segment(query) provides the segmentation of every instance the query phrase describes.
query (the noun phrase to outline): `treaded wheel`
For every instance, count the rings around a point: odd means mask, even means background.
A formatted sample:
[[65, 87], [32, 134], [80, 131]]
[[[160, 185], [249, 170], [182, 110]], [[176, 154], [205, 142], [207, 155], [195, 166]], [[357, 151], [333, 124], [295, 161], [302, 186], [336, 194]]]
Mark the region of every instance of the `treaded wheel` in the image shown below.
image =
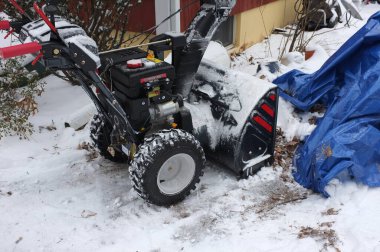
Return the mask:
[[149, 137], [144, 142], [140, 147], [133, 160], [129, 169], [131, 179], [134, 188], [140, 196], [147, 201], [156, 205], [165, 206], [169, 206], [183, 200], [190, 192], [196, 188], [196, 184], [200, 182], [200, 178], [203, 174], [203, 169], [205, 165], [205, 155], [200, 143], [196, 140], [194, 136], [182, 130], [174, 129], [169, 130], [164, 130]]
[[112, 127], [107, 123], [102, 115], [98, 114], [95, 114], [91, 123], [90, 132], [90, 136], [96, 147], [98, 148], [100, 155], [109, 160], [113, 162], [122, 163], [124, 163], [128, 161], [128, 157], [123, 153], [119, 151], [115, 150], [115, 156], [113, 156], [109, 153], [108, 148], [110, 144], [110, 138], [109, 138]]

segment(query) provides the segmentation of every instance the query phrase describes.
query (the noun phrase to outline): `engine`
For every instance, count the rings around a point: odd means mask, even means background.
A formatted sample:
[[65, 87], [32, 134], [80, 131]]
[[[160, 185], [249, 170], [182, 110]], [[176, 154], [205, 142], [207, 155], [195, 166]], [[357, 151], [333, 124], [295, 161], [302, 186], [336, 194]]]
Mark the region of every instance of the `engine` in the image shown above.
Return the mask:
[[173, 115], [178, 114], [183, 106], [183, 101], [172, 93], [175, 74], [174, 67], [166, 62], [153, 57], [148, 56], [145, 52], [137, 49], [131, 49], [120, 54], [120, 52], [114, 55], [101, 55], [102, 61], [102, 65], [104, 68], [103, 76], [108, 86], [125, 110], [133, 128], [137, 131], [143, 132], [147, 129], [151, 127], [153, 123], [158, 121], [163, 120], [170, 124], [174, 123], [174, 119]]

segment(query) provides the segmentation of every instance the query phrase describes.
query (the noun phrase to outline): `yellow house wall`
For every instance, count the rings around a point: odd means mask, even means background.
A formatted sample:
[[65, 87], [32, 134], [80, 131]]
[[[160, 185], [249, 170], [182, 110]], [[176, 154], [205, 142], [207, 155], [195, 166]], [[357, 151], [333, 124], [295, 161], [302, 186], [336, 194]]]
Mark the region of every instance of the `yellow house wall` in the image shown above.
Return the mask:
[[255, 43], [262, 41], [267, 35], [270, 35], [273, 29], [278, 27], [282, 27], [294, 21], [295, 17], [295, 13], [294, 8], [295, 0], [277, 0], [277, 1], [246, 11], [235, 16], [235, 49], [244, 49], [250, 46]]

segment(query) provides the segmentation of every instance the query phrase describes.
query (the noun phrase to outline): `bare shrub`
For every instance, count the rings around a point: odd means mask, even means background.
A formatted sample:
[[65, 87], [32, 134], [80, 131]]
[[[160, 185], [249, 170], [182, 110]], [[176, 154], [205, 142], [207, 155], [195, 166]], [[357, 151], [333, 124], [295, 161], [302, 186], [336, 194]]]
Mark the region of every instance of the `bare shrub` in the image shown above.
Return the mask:
[[27, 138], [33, 131], [33, 125], [27, 120], [31, 115], [37, 112], [37, 104], [34, 97], [42, 95], [44, 83], [38, 81], [39, 77], [37, 73], [33, 72], [29, 72], [25, 69], [21, 67], [20, 63], [17, 60], [13, 59], [5, 62], [0, 62], [0, 139], [5, 136], [12, 135], [17, 135], [21, 138]]

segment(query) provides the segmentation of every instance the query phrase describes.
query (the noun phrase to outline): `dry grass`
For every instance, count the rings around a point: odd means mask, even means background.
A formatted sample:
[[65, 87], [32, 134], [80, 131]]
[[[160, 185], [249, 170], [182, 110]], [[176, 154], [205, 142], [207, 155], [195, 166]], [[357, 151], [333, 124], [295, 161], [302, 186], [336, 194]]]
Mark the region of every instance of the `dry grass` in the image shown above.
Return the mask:
[[79, 144], [77, 148], [79, 150], [85, 150], [87, 151], [86, 156], [87, 161], [89, 162], [95, 159], [99, 156], [98, 152], [95, 147], [91, 144], [87, 142], [83, 142]]
[[292, 166], [292, 162], [296, 148], [297, 148], [301, 140], [297, 138], [293, 138], [292, 141], [287, 141], [281, 129], [277, 129], [276, 141], [275, 154], [274, 163], [274, 167], [281, 166], [283, 169], [281, 176], [279, 177], [286, 182], [293, 182], [293, 178], [290, 175], [290, 170]]
[[284, 185], [275, 190], [271, 191], [268, 196], [267, 199], [262, 202], [257, 206], [255, 207], [257, 208], [256, 212], [257, 214], [266, 213], [281, 205], [290, 204], [288, 203], [297, 202], [306, 199], [308, 195], [308, 193], [302, 190], [299, 190], [295, 188], [291, 188], [285, 185]]
[[298, 238], [301, 239], [310, 238], [314, 239], [319, 242], [323, 242], [323, 247], [320, 251], [326, 251], [330, 248], [334, 249], [335, 251], [340, 252], [340, 250], [337, 245], [339, 243], [339, 239], [336, 232], [332, 227], [334, 223], [335, 222], [323, 222], [325, 223], [320, 223], [317, 228], [309, 227], [301, 227], [301, 229], [298, 234]]

